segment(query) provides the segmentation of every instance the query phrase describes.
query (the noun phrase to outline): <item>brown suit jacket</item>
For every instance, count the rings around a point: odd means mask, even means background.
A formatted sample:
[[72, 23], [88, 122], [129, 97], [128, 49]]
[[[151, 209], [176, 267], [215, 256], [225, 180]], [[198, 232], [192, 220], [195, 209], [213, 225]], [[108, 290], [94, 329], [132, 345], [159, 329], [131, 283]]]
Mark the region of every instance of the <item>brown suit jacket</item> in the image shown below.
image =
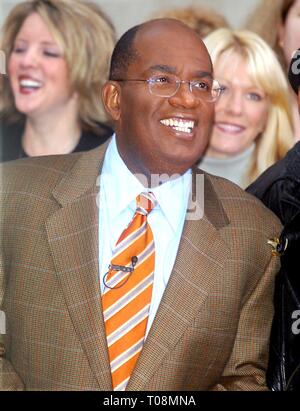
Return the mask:
[[[99, 188], [96, 182], [100, 171], [106, 145], [89, 152], [60, 156], [33, 158], [8, 163], [1, 169], [2, 177], [0, 214], [1, 228], [0, 309], [6, 313], [7, 328], [4, 340], [6, 353], [0, 360], [0, 385], [2, 389], [50, 390], [111, 390], [111, 378], [101, 305], [98, 269], [98, 217], [97, 196]], [[186, 221], [174, 268], [154, 321], [128, 386], [127, 390], [265, 390], [265, 372], [268, 356], [268, 342], [273, 309], [272, 302], [274, 275], [278, 271], [279, 259], [272, 256], [267, 240], [281, 232], [277, 218], [257, 200], [226, 180], [205, 174], [205, 216], [198, 221]]]

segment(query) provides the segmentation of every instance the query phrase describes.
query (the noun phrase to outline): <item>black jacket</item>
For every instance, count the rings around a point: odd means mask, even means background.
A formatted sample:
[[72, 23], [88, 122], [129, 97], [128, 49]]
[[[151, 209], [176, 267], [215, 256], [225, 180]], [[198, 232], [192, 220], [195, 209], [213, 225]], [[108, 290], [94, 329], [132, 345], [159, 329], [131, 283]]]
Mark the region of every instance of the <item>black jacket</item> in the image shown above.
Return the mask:
[[[21, 141], [24, 128], [24, 122], [19, 122], [10, 124], [2, 120], [0, 113], [0, 162], [3, 162], [17, 159], [27, 157], [26, 153], [23, 150]], [[78, 143], [73, 152], [85, 151], [93, 149], [106, 141], [113, 134], [113, 130], [107, 125], [99, 122], [97, 130], [83, 130]]]
[[267, 374], [267, 381], [269, 388], [276, 391], [283, 390], [300, 391], [300, 271], [299, 267], [300, 239], [300, 141], [288, 153], [283, 159], [271, 167], [256, 180], [247, 190], [256, 196], [280, 218], [284, 226], [277, 249], [281, 255], [281, 269], [276, 279], [274, 302], [275, 310], [270, 343], [270, 356]]

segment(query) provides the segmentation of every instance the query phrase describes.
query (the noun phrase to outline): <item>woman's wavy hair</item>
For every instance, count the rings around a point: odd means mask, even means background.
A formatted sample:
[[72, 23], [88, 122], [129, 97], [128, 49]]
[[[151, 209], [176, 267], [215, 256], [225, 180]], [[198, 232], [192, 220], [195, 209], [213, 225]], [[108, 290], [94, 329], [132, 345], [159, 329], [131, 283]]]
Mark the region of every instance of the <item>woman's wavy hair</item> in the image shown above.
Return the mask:
[[[82, 128], [91, 128], [97, 130], [97, 123], [106, 121], [106, 116], [101, 99], [101, 89], [108, 76], [110, 59], [115, 42], [115, 30], [112, 23], [96, 4], [79, 0], [31, 0], [16, 5], [9, 14], [3, 26], [0, 44], [0, 49], [5, 52], [7, 65], [14, 46], [15, 39], [26, 18], [35, 12], [43, 19], [62, 51], [68, 68], [71, 91], [77, 92], [79, 104], [79, 118]], [[16, 121], [24, 116], [16, 110], [14, 99], [8, 76], [0, 76], [0, 93], [2, 97], [2, 115], [9, 121]]]
[[221, 56], [225, 55], [228, 56], [228, 61], [234, 61], [237, 55], [242, 57], [248, 70], [250, 78], [259, 89], [263, 90], [269, 102], [269, 106], [267, 120], [264, 131], [256, 138], [256, 149], [254, 150], [251, 167], [248, 174], [249, 179], [248, 183], [252, 182], [257, 177], [270, 166], [280, 159], [284, 157], [286, 153], [292, 146], [294, 141], [293, 137], [292, 120], [289, 103], [288, 83], [282, 68], [274, 52], [267, 44], [267, 43], [254, 33], [246, 30], [241, 30], [219, 29], [207, 36], [204, 40], [212, 59], [213, 65], [216, 67]]

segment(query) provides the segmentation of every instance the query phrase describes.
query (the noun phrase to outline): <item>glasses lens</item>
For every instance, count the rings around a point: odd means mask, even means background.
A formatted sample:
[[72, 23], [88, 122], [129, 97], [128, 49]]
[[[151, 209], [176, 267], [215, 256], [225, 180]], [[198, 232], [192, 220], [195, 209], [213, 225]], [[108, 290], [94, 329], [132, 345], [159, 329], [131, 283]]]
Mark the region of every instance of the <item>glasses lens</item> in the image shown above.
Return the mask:
[[221, 96], [222, 88], [220, 84], [217, 80], [213, 80], [213, 83], [211, 92], [212, 100], [210, 101], [215, 101], [219, 98], [220, 94]]
[[213, 80], [206, 78], [200, 80], [186, 81], [182, 81], [173, 76], [167, 75], [152, 76], [148, 81], [150, 93], [157, 96], [164, 97], [170, 97], [176, 94], [180, 86], [181, 82], [186, 83], [190, 83], [190, 89], [195, 96], [203, 101], [207, 101], [211, 102], [216, 100], [220, 96], [221, 89], [220, 85], [217, 80]]
[[166, 75], [162, 75], [160, 76], [155, 76], [150, 78], [148, 82], [150, 92], [154, 95], [162, 97], [169, 97], [173, 96], [176, 92], [178, 88], [179, 84], [177, 79], [174, 77]]
[[191, 85], [192, 91], [199, 99], [210, 102], [215, 101], [218, 97], [220, 93], [220, 86], [218, 82], [219, 81], [208, 79], [210, 78], [205, 78], [205, 79], [190, 81]]

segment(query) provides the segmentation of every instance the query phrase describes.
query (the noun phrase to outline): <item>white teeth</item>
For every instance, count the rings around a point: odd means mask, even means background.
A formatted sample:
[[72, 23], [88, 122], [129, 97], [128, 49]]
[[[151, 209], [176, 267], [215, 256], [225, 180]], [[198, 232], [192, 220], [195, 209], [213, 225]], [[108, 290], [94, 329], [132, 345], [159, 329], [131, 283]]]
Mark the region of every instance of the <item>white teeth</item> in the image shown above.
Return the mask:
[[194, 128], [195, 122], [191, 120], [187, 120], [181, 119], [180, 120], [173, 118], [169, 118], [171, 119], [164, 119], [160, 121], [163, 125], [170, 127], [172, 127], [174, 130], [187, 133], [191, 133], [193, 128]]
[[173, 128], [177, 131], [188, 133], [190, 133], [193, 131], [189, 128], [181, 127], [175, 127]]
[[21, 87], [38, 88], [42, 86], [43, 85], [39, 82], [31, 79], [23, 79], [20, 81], [20, 85]]

